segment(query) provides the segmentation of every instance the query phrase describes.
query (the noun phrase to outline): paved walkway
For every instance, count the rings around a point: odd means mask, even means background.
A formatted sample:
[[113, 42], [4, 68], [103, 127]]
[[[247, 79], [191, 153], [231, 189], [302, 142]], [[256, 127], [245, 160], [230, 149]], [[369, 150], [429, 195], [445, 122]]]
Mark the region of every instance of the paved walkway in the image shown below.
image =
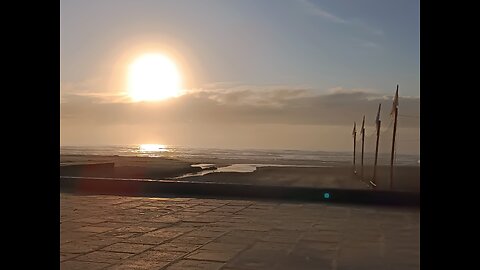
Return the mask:
[[419, 210], [382, 207], [337, 205], [331, 204], [303, 204], [257, 201], [185, 198], [155, 198], [104, 196], [78, 196], [60, 193], [61, 204], [60, 261], [61, 269], [209, 269], [239, 270], [263, 269], [419, 269]]

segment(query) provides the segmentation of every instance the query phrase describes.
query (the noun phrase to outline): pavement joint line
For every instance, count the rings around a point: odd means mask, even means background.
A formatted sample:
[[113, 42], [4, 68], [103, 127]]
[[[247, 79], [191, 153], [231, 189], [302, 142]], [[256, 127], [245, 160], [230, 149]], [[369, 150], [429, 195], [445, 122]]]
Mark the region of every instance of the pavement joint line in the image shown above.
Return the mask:
[[98, 268], [98, 270], [105, 269], [108, 267], [110, 267], [114, 265], [110, 263], [100, 262], [85, 261], [74, 259], [69, 260], [71, 259], [67, 260], [61, 263], [68, 262], [66, 261], [71, 262], [90, 263], [88, 262], [93, 263], [95, 263], [108, 264], [104, 267]]
[[[189, 232], [185, 232], [178, 235], [157, 245], [153, 245], [153, 246], [133, 256], [137, 256], [151, 250], [156, 247], [167, 243], [171, 243], [174, 240], [188, 233]], [[228, 232], [225, 232], [215, 238], [199, 247], [183, 255], [178, 259], [174, 261], [176, 262], [182, 259], [186, 256], [207, 244], [213, 241], [218, 238], [227, 233]], [[166, 266], [160, 269], [163, 269], [172, 264], [170, 263], [166, 265], [164, 265]], [[104, 247], [102, 249], [109, 246], [113, 245], [116, 243], [112, 244], [111, 244]], [[121, 241], [120, 241], [119, 243], [126, 243]], [[119, 265], [117, 264], [112, 264], [115, 265]], [[143, 236], [145, 233], [141, 235]], [[126, 253], [128, 252], [124, 252], [122, 253]], [[127, 254], [131, 254], [133, 253], [129, 253]], [[177, 223], [181, 223], [181, 220], [180, 222]], [[125, 242], [128, 243], [130, 242]]]
[[[84, 256], [97, 251], [93, 251], [91, 252], [85, 253], [70, 259], [74, 259], [78, 261], [86, 262], [103, 263], [107, 263], [111, 265], [113, 264], [110, 262], [102, 262], [98, 261], [90, 260], [81, 259], [80, 257]], [[98, 251], [102, 251], [106, 253], [110, 253], [108, 252], [115, 253], [130, 254], [135, 255], [131, 253], [127, 253], [115, 251], [108, 251], [98, 250]], [[126, 257], [125, 259], [127, 259]], [[122, 258], [121, 260], [123, 260]]]
[[[220, 235], [208, 242], [198, 247], [191, 251], [190, 251], [176, 259], [170, 262], [161, 268], [160, 269], [160, 270], [165, 269], [174, 263], [175, 263], [181, 260], [187, 256], [188, 255], [204, 246], [225, 234], [226, 232], [221, 235]], [[177, 238], [178, 238], [188, 233], [183, 233], [179, 235], [166, 241], [161, 243], [162, 244], [154, 245], [154, 246], [135, 255], [133, 256], [137, 256], [149, 251], [154, 248], [164, 244], [170, 243]], [[118, 263], [113, 264], [110, 266], [114, 266], [121, 265], [122, 261]]]
[[[219, 238], [225, 234], [229, 233], [227, 232], [223, 232], [222, 234], [216, 237], [204, 244], [185, 254], [178, 258], [177, 260], [173, 261], [170, 263], [161, 268], [160, 270], [165, 269], [174, 263], [178, 262], [187, 256], [200, 249], [204, 246], [210, 243]], [[170, 239], [173, 240], [175, 239]], [[171, 242], [170, 240], [169, 243]]]
[[[80, 254], [72, 253], [68, 253], [71, 254], [76, 254], [74, 256], [64, 261], [67, 261], [73, 259], [74, 259], [80, 256], [84, 255], [86, 254]], [[60, 256], [62, 254], [60, 251]]]

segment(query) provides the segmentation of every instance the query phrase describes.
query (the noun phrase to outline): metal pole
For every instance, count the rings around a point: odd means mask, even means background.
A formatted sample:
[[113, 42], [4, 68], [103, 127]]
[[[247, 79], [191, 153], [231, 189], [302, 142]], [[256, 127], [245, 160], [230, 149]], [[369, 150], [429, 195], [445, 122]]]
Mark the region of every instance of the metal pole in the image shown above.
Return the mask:
[[361, 161], [361, 177], [363, 180], [364, 172], [364, 143], [365, 129], [364, 125], [365, 121], [365, 116], [363, 117], [362, 126], [362, 131], [361, 129], [362, 137], [362, 144]]
[[376, 182], [375, 184], [376, 176], [376, 171], [378, 155], [378, 151], [380, 132], [381, 122], [379, 118], [381, 108], [381, 104], [379, 104], [378, 112], [377, 117], [377, 130], [376, 147], [375, 154], [374, 167], [373, 178], [370, 182], [375, 188], [376, 186]]
[[356, 171], [356, 124], [354, 121], [353, 138], [353, 164], [354, 174], [358, 173]]
[[393, 183], [394, 165], [394, 158], [395, 144], [396, 132], [397, 122], [398, 108], [395, 108], [395, 115], [393, 133], [392, 145], [391, 154], [391, 159], [390, 166], [391, 164], [390, 173], [390, 189], [394, 188], [393, 187]]
[[394, 123], [393, 132], [392, 145], [391, 152], [390, 171], [390, 189], [394, 188], [393, 187], [393, 183], [394, 165], [394, 153], [395, 149], [396, 129], [397, 125], [398, 107], [398, 83], [397, 85], [396, 94], [395, 94], [393, 106], [394, 106]]

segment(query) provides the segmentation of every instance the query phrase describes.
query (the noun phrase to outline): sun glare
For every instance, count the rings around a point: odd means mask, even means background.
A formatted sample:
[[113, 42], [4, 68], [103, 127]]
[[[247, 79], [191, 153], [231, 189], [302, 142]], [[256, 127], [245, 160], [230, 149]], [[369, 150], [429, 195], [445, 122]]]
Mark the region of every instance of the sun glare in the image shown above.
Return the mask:
[[139, 146], [139, 150], [142, 152], [164, 152], [168, 151], [165, 145], [157, 144], [142, 144]]
[[162, 54], [145, 54], [136, 59], [129, 67], [128, 88], [129, 97], [134, 101], [152, 101], [161, 100], [180, 95], [181, 85], [181, 80], [180, 75], [174, 62]]

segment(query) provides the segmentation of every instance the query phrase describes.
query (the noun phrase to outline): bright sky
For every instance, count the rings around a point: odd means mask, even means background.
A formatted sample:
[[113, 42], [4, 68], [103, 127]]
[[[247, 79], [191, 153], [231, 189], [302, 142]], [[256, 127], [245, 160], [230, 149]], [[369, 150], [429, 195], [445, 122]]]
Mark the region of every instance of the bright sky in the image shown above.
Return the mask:
[[[106, 102], [108, 107], [114, 103], [111, 95], [124, 90], [125, 75], [123, 66], [142, 50], [163, 50], [176, 62], [183, 80], [182, 84], [185, 89], [200, 91], [208, 89], [218, 91], [219, 95], [208, 96], [208, 100], [224, 100], [221, 95], [233, 90], [266, 91], [306, 89], [320, 95], [361, 92], [367, 96], [363, 100], [371, 100], [373, 95], [380, 97], [393, 95], [396, 84], [400, 84], [400, 96], [419, 99], [419, 0], [284, 0], [268, 1], [248, 0], [234, 1], [206, 0], [202, 1], [188, 0], [165, 1], [127, 0], [61, 0], [61, 69], [62, 121], [65, 126], [62, 136], [64, 142], [73, 144], [84, 140], [68, 135], [74, 133], [73, 122], [67, 119], [66, 108], [69, 117], [80, 118], [80, 109], [75, 110], [70, 107], [87, 98], [110, 97]], [[360, 121], [361, 115], [354, 119], [330, 123], [330, 125], [350, 127], [353, 120]], [[298, 148], [325, 148], [322, 144], [317, 145], [313, 142]], [[128, 125], [112, 116], [109, 123]], [[357, 114], [374, 113], [376, 109], [374, 105], [370, 111], [356, 111]], [[384, 106], [390, 110], [391, 101], [386, 101]], [[289, 143], [285, 141], [278, 144], [279, 149]], [[410, 113], [418, 116], [419, 111], [415, 109]], [[269, 125], [276, 121], [265, 120]], [[270, 95], [265, 100], [271, 101]]]

